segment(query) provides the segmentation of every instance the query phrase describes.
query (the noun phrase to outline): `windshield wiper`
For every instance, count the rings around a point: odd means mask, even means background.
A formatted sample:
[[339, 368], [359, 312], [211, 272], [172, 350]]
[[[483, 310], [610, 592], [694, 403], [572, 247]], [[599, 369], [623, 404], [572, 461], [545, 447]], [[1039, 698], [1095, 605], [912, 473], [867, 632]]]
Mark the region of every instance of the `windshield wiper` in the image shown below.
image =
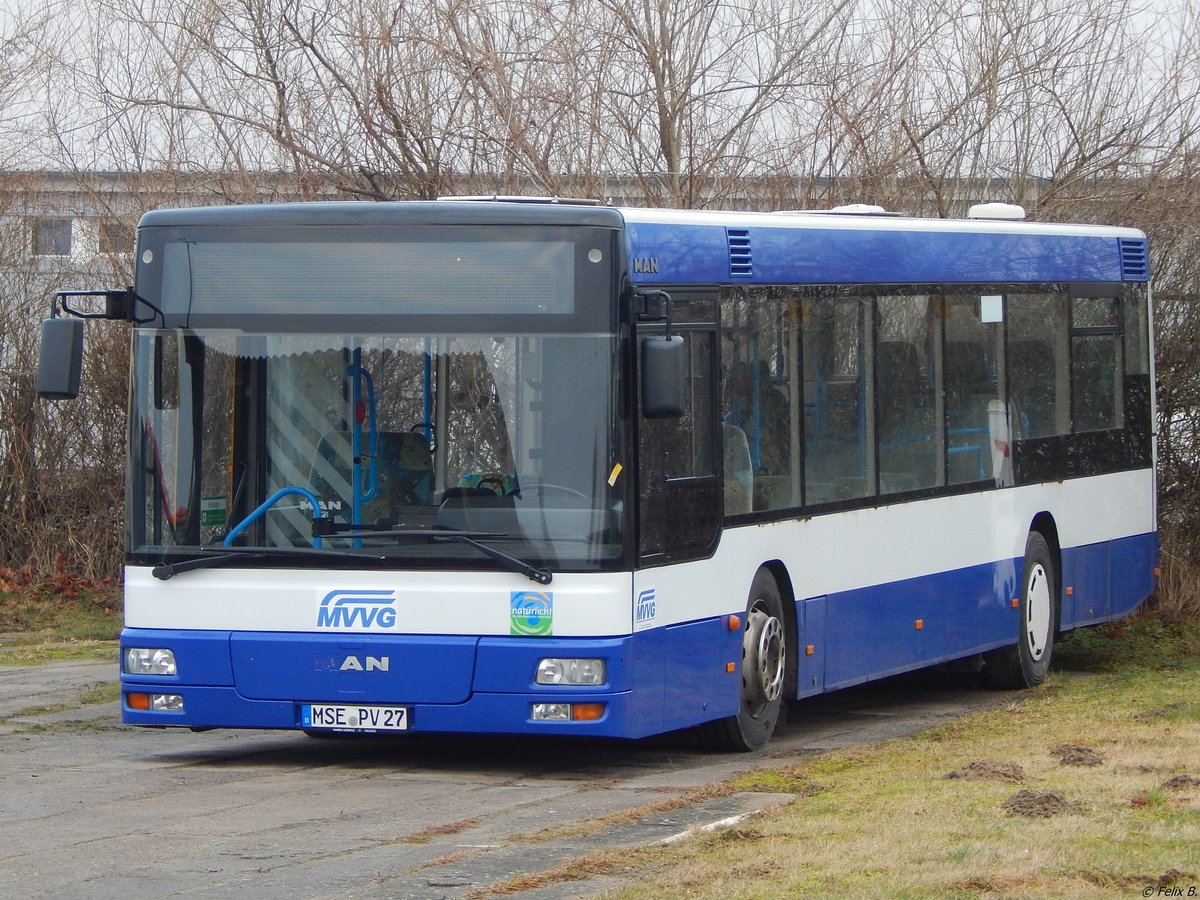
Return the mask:
[[300, 557], [345, 558], [350, 557], [382, 561], [388, 558], [384, 556], [358, 552], [351, 550], [329, 550], [317, 548], [301, 548], [219, 547], [210, 548], [201, 546], [197, 549], [206, 555], [202, 557], [175, 563], [159, 562], [152, 571], [153, 576], [161, 580], [167, 580], [178, 574], [193, 570], [217, 566], [242, 558], [285, 558]]
[[552, 582], [553, 574], [549, 569], [536, 567], [526, 561], [491, 546], [481, 543], [479, 539], [503, 539], [511, 536], [505, 532], [486, 532], [443, 529], [436, 528], [404, 528], [381, 530], [354, 530], [339, 532], [335, 535], [321, 535], [325, 539], [351, 539], [368, 537], [401, 539], [408, 538], [426, 539], [436, 543], [457, 542], [467, 544], [514, 572], [523, 575], [540, 584], [546, 585]]
[[[339, 550], [317, 548], [199, 547], [204, 557], [173, 563], [159, 562], [152, 571], [153, 576], [161, 580], [168, 580], [177, 574], [198, 569], [219, 566], [243, 558], [271, 558], [308, 557], [344, 559], [348, 557], [381, 561], [388, 560], [386, 556], [349, 549]], [[546, 585], [552, 583], [553, 573], [547, 568], [540, 568], [498, 549], [482, 543], [476, 538], [495, 539], [508, 537], [507, 533], [418, 529], [398, 529], [384, 532], [362, 532], [356, 536], [408, 538], [420, 538], [434, 542], [455, 542], [466, 543], [511, 571], [525, 576], [539, 584]], [[355, 537], [356, 532], [340, 533], [338, 538]]]
[[[321, 534], [322, 540], [375, 538], [379, 537], [404, 538], [423, 538], [434, 539], [447, 538], [456, 539], [461, 537], [479, 540], [488, 540], [521, 539], [507, 532], [489, 532], [436, 528], [404, 528], [377, 530], [371, 529], [345, 531], [334, 534]], [[553, 542], [586, 544], [591, 542], [586, 538], [572, 537], [554, 537]]]
[[513, 572], [523, 575], [540, 584], [546, 585], [552, 583], [553, 573], [548, 567], [537, 567], [526, 561], [489, 545], [480, 542], [484, 540], [498, 540], [512, 537], [508, 532], [488, 532], [445, 529], [436, 526], [432, 528], [401, 528], [378, 530], [367, 529], [338, 532], [335, 538], [353, 538], [376, 537], [403, 539], [424, 539], [438, 543], [457, 542], [469, 545]]
[[428, 532], [438, 542], [457, 542], [464, 543], [478, 550], [511, 571], [518, 573], [541, 585], [547, 585], [552, 582], [553, 574], [550, 569], [544, 567], [540, 568], [496, 548], [479, 542], [473, 538], [477, 536], [492, 537], [506, 537], [503, 533], [493, 535], [468, 532], [435, 532]]

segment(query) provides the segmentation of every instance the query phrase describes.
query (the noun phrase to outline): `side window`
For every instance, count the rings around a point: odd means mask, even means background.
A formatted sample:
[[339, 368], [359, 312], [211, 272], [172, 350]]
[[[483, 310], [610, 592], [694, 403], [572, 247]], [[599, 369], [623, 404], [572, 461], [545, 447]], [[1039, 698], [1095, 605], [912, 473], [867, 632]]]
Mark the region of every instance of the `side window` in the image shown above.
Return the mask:
[[783, 289], [733, 290], [721, 298], [722, 337], [721, 356], [721, 422], [726, 515], [799, 506], [799, 474], [800, 412], [799, 397], [792, 387], [799, 379], [799, 348], [794, 339], [802, 301], [797, 293]]
[[881, 296], [877, 302], [878, 322], [875, 365], [876, 407], [880, 492], [886, 494], [932, 487], [942, 483], [941, 448], [942, 435], [938, 413], [938, 381], [934, 349], [937, 343], [932, 297], [922, 296]]
[[1150, 465], [1153, 426], [1151, 396], [1148, 292], [1144, 286], [1126, 285], [1122, 300], [1124, 335], [1125, 378], [1124, 383], [1124, 412], [1129, 441], [1128, 445], [1135, 465]]
[[946, 436], [947, 482], [954, 484], [990, 479], [1002, 482], [1007, 481], [1008, 435], [1007, 411], [1001, 393], [1003, 383], [1002, 326], [1003, 297], [997, 295], [953, 295], [945, 298], [943, 323], [945, 339], [943, 357]]
[[864, 298], [823, 296], [803, 299], [801, 325], [802, 332], [805, 504], [816, 504], [861, 498], [874, 495], [873, 412], [870, 405], [870, 359], [866, 349], [872, 322], [869, 303]]
[[1147, 297], [1145, 289], [1134, 289], [1128, 291], [1122, 300], [1124, 315], [1125, 351], [1126, 375], [1149, 375], [1149, 330]]
[[1007, 298], [1006, 311], [1008, 332], [1007, 375], [1013, 411], [1015, 437], [1038, 438], [1070, 433], [1069, 383], [1066, 377], [1069, 348], [1066, 311], [1068, 303], [1067, 297], [1060, 293], [1010, 294]]
[[1122, 334], [1119, 298], [1113, 297], [1098, 297], [1078, 296], [1071, 299], [1071, 373], [1072, 419], [1075, 433], [1124, 428]]
[[686, 348], [684, 415], [677, 418], [651, 419], [640, 417], [640, 548], [642, 556], [661, 556], [672, 558], [707, 550], [714, 542], [720, 521], [721, 503], [717, 474], [715, 393], [716, 364], [714, 333], [710, 330], [682, 330]]

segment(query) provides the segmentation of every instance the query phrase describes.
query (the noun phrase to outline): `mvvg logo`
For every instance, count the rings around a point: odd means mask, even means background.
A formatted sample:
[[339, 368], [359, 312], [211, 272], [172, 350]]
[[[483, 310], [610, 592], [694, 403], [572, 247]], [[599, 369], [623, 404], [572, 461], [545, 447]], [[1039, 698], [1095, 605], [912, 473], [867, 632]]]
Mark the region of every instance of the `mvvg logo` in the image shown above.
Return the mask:
[[639, 593], [635, 606], [635, 628], [642, 628], [649, 627], [654, 621], [656, 617], [656, 608], [655, 589], [651, 588]]
[[316, 624], [317, 628], [335, 628], [390, 629], [395, 627], [398, 613], [394, 607], [396, 597], [394, 590], [332, 590], [319, 603]]

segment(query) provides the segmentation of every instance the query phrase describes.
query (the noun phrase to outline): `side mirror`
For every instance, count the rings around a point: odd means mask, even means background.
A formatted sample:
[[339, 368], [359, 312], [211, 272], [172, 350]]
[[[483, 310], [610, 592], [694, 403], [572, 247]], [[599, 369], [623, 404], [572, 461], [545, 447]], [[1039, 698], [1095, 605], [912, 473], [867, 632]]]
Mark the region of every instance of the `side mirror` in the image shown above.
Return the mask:
[[37, 382], [38, 395], [48, 399], [75, 399], [79, 393], [81, 377], [84, 333], [84, 322], [79, 318], [61, 316], [45, 320], [42, 325]]
[[678, 335], [665, 338], [651, 337], [643, 340], [640, 347], [642, 412], [646, 418], [666, 418], [682, 416], [684, 411], [685, 381], [685, 346], [683, 337]]

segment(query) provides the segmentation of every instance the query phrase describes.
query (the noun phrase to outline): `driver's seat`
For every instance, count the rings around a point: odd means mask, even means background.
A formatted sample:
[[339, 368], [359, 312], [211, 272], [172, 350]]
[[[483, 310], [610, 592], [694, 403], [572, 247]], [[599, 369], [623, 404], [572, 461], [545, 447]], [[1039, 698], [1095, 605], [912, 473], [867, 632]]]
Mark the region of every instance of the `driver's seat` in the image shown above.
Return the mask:
[[[430, 506], [433, 501], [433, 461], [428, 438], [420, 432], [379, 432], [377, 436], [376, 465], [377, 482], [374, 497], [363, 505], [362, 518], [367, 523], [395, 517], [398, 509], [405, 506]], [[352, 437], [351, 432], [333, 432], [323, 436], [318, 443], [309, 482], [321, 500], [340, 501], [346, 511], [352, 507], [351, 453]], [[364, 465], [370, 465], [369, 446], [364, 448]]]

